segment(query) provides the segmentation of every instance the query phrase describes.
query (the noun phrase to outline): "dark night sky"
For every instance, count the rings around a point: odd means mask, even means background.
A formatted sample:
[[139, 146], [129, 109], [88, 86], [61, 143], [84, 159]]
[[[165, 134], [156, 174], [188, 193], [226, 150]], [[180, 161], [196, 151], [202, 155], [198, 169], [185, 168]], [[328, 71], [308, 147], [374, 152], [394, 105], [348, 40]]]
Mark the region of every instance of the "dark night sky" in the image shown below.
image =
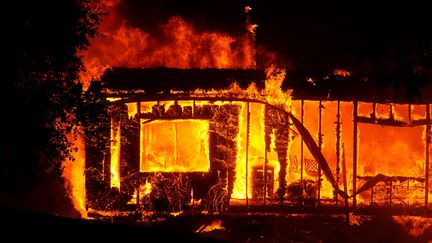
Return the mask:
[[375, 1], [321, 1], [273, 1], [269, 0], [235, 1], [220, 0], [216, 1], [178, 0], [153, 0], [149, 1], [131, 0], [123, 0], [121, 11], [123, 15], [127, 16], [130, 24], [150, 31], [173, 15], [179, 15], [192, 22], [198, 28], [202, 30], [216, 30], [236, 34], [243, 30], [245, 21], [244, 6], [249, 5], [253, 8], [252, 20], [259, 25], [257, 33], [257, 43], [270, 50], [275, 51], [285, 60], [289, 60], [294, 70], [316, 70], [338, 68], [352, 69], [354, 65], [362, 62], [366, 59], [373, 59], [378, 55], [387, 55], [396, 49], [411, 48], [417, 48], [418, 43], [429, 39], [432, 31], [431, 24], [431, 14], [426, 1], [393, 1], [386, 4]]

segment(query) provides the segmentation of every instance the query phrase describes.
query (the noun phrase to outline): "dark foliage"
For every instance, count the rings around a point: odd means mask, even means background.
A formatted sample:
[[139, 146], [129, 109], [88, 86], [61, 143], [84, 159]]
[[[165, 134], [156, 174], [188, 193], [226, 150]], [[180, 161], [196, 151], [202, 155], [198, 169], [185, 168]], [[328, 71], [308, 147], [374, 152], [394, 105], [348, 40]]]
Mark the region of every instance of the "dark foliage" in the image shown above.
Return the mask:
[[2, 116], [4, 123], [0, 153], [1, 169], [1, 189], [2, 199], [22, 197], [47, 178], [48, 173], [51, 177], [59, 179], [62, 172], [62, 161], [70, 157], [71, 153], [77, 149], [72, 146], [71, 140], [77, 135], [77, 127], [79, 123], [78, 109], [83, 106], [82, 86], [78, 81], [78, 76], [83, 67], [78, 52], [88, 47], [90, 38], [94, 37], [97, 33], [97, 26], [100, 20], [100, 11], [87, 0], [78, 1], [72, 0], [60, 1], [48, 0], [46, 1], [7, 1], [2, 4], [3, 13], [0, 21], [2, 32], [0, 36], [2, 59], [2, 71], [0, 89], [4, 92], [1, 96], [1, 101], [3, 105]]

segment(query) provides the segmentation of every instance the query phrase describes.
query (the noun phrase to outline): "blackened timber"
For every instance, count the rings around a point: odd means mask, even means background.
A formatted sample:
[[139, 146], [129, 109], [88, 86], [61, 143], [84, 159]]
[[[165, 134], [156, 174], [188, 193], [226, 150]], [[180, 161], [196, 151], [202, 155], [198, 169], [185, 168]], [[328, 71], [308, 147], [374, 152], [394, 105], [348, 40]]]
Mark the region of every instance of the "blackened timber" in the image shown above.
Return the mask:
[[248, 180], [249, 162], [249, 142], [250, 124], [250, 104], [251, 103], [247, 102], [246, 111], [247, 112], [246, 127], [247, 131], [246, 132], [246, 149], [245, 153], [246, 159], [245, 164], [245, 173], [246, 173], [245, 177], [246, 201], [246, 206], [249, 206], [248, 187]]
[[[318, 146], [321, 153], [322, 150], [323, 139], [322, 128], [322, 109], [323, 107], [321, 99], [319, 102], [319, 122], [318, 141]], [[318, 205], [320, 204], [321, 196], [321, 167], [318, 163]]]
[[247, 102], [263, 104], [273, 109], [280, 110], [278, 111], [289, 113], [285, 109], [278, 107], [260, 99], [245, 98], [235, 97], [211, 96], [195, 96], [191, 95], [185, 96], [172, 95], [156, 96], [142, 96], [137, 97], [133, 97], [122, 99], [123, 100], [112, 101], [111, 104], [121, 104], [135, 102], [139, 101], [141, 102], [171, 101], [175, 100], [182, 101], [190, 100], [195, 102], [196, 101], [206, 101], [213, 102], [217, 101], [238, 102]]
[[431, 138], [431, 134], [430, 115], [430, 106], [428, 103], [426, 106], [426, 124], [425, 153], [425, 205], [426, 209], [428, 207], [429, 197], [428, 198], [429, 192], [429, 180], [430, 174], [429, 176], [430, 170], [429, 157], [429, 153]]
[[362, 123], [376, 124], [377, 125], [387, 126], [406, 127], [423, 126], [427, 124], [427, 123], [426, 119], [413, 120], [408, 123], [403, 121], [393, 119], [389, 118], [390, 119], [385, 119], [369, 117], [361, 116], [357, 116], [357, 122]]
[[309, 132], [293, 114], [289, 113], [288, 114], [288, 115], [293, 123], [293, 124], [298, 131], [300, 135], [304, 138], [305, 145], [306, 145], [314, 158], [320, 165], [323, 172], [327, 179], [331, 184], [334, 190], [340, 195], [345, 198], [347, 198], [348, 197], [346, 193], [340, 190], [332, 173], [327, 161], [326, 160], [324, 156], [321, 152], [318, 146], [315, 141], [315, 140]]
[[356, 102], [353, 102], [353, 196], [353, 207], [356, 208], [356, 194], [357, 190], [356, 186], [357, 180], [357, 159], [358, 159], [357, 155], [358, 141], [357, 142], [358, 136], [358, 129], [357, 125], [358, 121], [358, 102], [354, 101]]
[[234, 82], [238, 83], [240, 87], [246, 89], [250, 84], [255, 83], [259, 89], [264, 88], [265, 73], [263, 71], [248, 69], [218, 69], [214, 68], [202, 69], [189, 69], [167, 68], [127, 68], [116, 67], [106, 70], [101, 79], [104, 86], [110, 90], [122, 91], [144, 90], [146, 94], [168, 93], [172, 90], [183, 91], [192, 91], [198, 89], [210, 90], [211, 89], [221, 90], [226, 89]]
[[[341, 137], [340, 139], [341, 133], [340, 135], [341, 131], [340, 112], [340, 101], [337, 102], [336, 127], [336, 182], [339, 186], [340, 172], [340, 147]], [[336, 194], [336, 205], [338, 205], [338, 197]]]
[[[343, 142], [342, 145], [342, 162], [341, 160], [342, 166], [343, 185], [344, 192], [347, 196], [348, 192], [347, 177], [347, 173], [345, 157], [345, 151]], [[348, 197], [346, 197], [345, 200], [345, 218], [347, 223], [349, 223], [349, 204]]]
[[[302, 201], [303, 199], [303, 190], [304, 192], [303, 178], [304, 154], [304, 149], [303, 145], [304, 145], [303, 137], [301, 135], [301, 145], [300, 149], [301, 163], [300, 175], [301, 189]], [[301, 123], [303, 126], [304, 122], [304, 100], [301, 100]]]
[[294, 100], [318, 100], [350, 102], [354, 101], [367, 102], [406, 104], [410, 103], [415, 104], [422, 104], [431, 103], [432, 99], [430, 92], [432, 85], [427, 84], [420, 88], [419, 93], [414, 96], [408, 94], [406, 89], [401, 88], [397, 89], [393, 87], [382, 85], [382, 79], [375, 77], [364, 77], [354, 74], [350, 76], [341, 76], [326, 72], [312, 73], [309, 71], [287, 71], [285, 78], [281, 86], [283, 90], [292, 90], [292, 96]]
[[[404, 176], [389, 176], [381, 174], [378, 174], [378, 175], [374, 176], [357, 176], [357, 179], [360, 180], [371, 180], [377, 178], [377, 176], [379, 175], [380, 177], [380, 181], [392, 181], [396, 182], [409, 181], [409, 180], [418, 182], [423, 183], [425, 182], [425, 178], [423, 177]], [[361, 194], [360, 193], [365, 190], [360, 191], [360, 188], [357, 192], [357, 194]]]
[[228, 101], [236, 102], [234, 101], [249, 102], [253, 102], [265, 104], [272, 106], [272, 108], [276, 108], [265, 101], [265, 96], [261, 99], [256, 99], [240, 97], [230, 96], [229, 97], [222, 95], [199, 95], [192, 93], [179, 93], [177, 94], [150, 95], [136, 94], [110, 94], [109, 97], [116, 98], [122, 98], [122, 99], [110, 102], [112, 104], [119, 104], [137, 102], [137, 101], [142, 102], [170, 101], [185, 101], [189, 100], [196, 101]]

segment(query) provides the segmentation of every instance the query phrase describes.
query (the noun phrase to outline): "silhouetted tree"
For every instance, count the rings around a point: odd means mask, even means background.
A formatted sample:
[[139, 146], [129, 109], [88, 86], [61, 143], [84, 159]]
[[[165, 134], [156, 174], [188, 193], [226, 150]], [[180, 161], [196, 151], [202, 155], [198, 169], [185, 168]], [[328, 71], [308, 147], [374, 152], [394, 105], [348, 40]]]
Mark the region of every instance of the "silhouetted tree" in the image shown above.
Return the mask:
[[62, 166], [62, 161], [70, 156], [74, 148], [66, 135], [75, 134], [78, 123], [77, 108], [83, 105], [82, 86], [78, 81], [79, 72], [84, 68], [78, 53], [88, 47], [90, 38], [94, 37], [97, 33], [97, 27], [100, 21], [100, 11], [98, 7], [87, 0], [45, 0], [41, 1], [7, 0], [2, 5], [0, 35], [2, 67], [0, 77], [0, 83], [3, 126], [1, 135], [0, 158], [1, 202], [6, 202], [16, 198], [21, 198], [31, 192], [33, 188], [44, 180], [47, 173], [55, 178], [61, 178]]

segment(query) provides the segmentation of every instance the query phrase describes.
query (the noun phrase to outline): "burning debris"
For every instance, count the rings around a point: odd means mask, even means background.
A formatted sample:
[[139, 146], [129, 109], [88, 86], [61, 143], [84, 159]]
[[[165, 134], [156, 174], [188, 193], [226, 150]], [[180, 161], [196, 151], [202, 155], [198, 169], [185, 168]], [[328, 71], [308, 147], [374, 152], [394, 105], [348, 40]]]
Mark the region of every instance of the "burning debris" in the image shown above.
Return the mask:
[[195, 231], [196, 233], [209, 232], [216, 230], [223, 230], [226, 228], [222, 227], [222, 221], [219, 219], [215, 219], [217, 220], [214, 220], [209, 224], [208, 225], [204, 224], [202, 225]]

